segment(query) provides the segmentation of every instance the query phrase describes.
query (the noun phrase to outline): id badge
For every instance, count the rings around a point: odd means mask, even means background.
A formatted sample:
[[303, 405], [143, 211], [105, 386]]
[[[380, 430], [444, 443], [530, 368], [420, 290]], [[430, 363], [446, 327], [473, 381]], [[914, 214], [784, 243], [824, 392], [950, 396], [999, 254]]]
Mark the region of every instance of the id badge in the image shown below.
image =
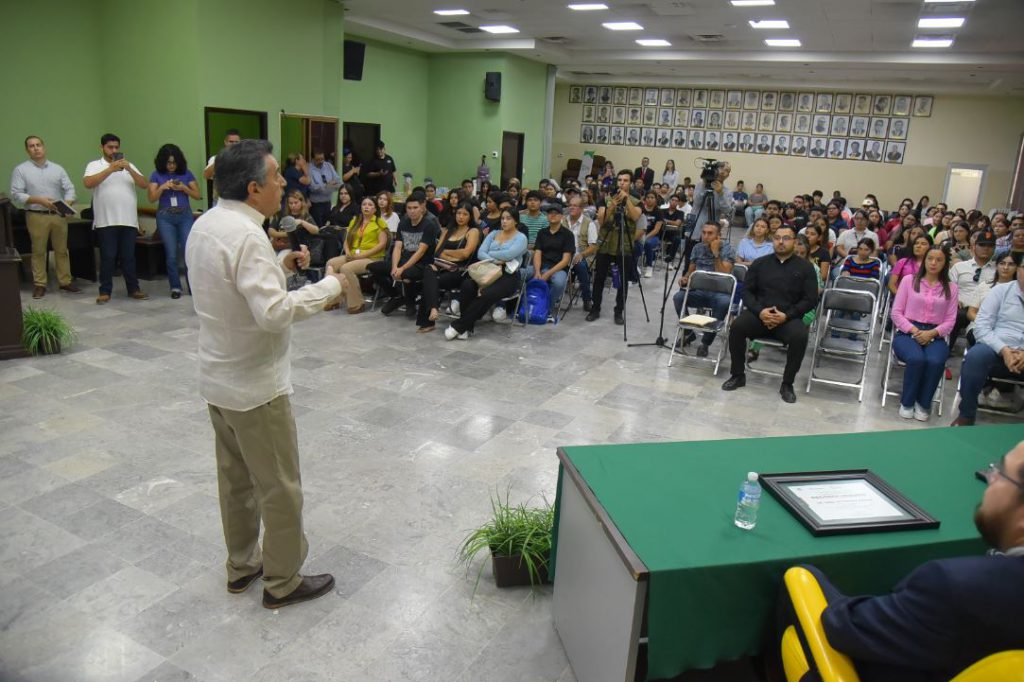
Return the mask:
[[170, 205], [173, 209], [178, 207], [178, 199], [176, 195], [172, 195], [170, 198]]

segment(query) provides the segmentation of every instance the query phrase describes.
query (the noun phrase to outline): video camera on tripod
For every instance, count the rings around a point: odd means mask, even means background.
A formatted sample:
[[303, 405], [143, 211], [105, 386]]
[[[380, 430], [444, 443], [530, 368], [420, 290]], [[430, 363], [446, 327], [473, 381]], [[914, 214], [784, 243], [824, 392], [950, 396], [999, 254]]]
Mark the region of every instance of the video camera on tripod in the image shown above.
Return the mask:
[[707, 185], [718, 179], [719, 172], [726, 164], [726, 162], [708, 158], [699, 158], [704, 162], [702, 168], [700, 175], [701, 180]]

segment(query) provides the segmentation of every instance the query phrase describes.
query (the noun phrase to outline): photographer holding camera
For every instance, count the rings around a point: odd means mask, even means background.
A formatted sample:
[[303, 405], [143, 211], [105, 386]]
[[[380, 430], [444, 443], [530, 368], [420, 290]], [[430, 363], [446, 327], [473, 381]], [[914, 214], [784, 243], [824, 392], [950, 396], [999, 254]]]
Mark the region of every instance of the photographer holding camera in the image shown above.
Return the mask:
[[[709, 186], [712, 190], [718, 220], [724, 218], [731, 221], [733, 209], [732, 191], [724, 184], [731, 172], [731, 165], [727, 162], [716, 162], [712, 160], [708, 160], [701, 174], [701, 179], [697, 181], [693, 195], [696, 203], [700, 205], [700, 211], [692, 221], [692, 225], [701, 226], [708, 222], [710, 209], [706, 201], [701, 204], [700, 200]], [[692, 237], [691, 233], [687, 235], [688, 239]]]

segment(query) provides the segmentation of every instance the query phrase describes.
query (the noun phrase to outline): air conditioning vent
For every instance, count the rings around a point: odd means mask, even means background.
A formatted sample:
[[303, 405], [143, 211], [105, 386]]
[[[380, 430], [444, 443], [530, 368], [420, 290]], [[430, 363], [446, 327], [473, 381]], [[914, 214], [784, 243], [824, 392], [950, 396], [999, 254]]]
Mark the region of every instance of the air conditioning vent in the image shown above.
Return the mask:
[[461, 30], [467, 28], [473, 28], [473, 27], [463, 22], [459, 21], [447, 21], [443, 22], [437, 22], [442, 26], [457, 30]]
[[564, 45], [570, 42], [568, 38], [564, 36], [551, 36], [549, 37], [543, 37], [539, 39], [543, 41], [554, 44]]
[[705, 44], [712, 43], [723, 42], [726, 37], [722, 34], [699, 34], [691, 36], [694, 41]]

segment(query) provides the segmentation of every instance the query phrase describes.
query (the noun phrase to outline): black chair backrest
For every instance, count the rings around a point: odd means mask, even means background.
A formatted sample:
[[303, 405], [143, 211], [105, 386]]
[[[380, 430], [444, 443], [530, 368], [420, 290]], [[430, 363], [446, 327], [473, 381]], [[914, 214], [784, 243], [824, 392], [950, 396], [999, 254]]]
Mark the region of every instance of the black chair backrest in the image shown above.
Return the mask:
[[881, 293], [882, 286], [880, 281], [875, 279], [846, 276], [839, 276], [832, 285], [836, 289], [867, 292], [872, 294], [877, 298]]
[[824, 293], [823, 310], [851, 312], [870, 314], [874, 311], [875, 297], [871, 293], [841, 289], [827, 289]]
[[737, 264], [733, 266], [732, 274], [737, 282], [744, 282], [748, 267], [745, 265]]
[[693, 291], [697, 290], [708, 291], [717, 293], [732, 294], [736, 281], [732, 276], [726, 273], [722, 273], [705, 271], [696, 271], [690, 275], [688, 283], [689, 289]]

